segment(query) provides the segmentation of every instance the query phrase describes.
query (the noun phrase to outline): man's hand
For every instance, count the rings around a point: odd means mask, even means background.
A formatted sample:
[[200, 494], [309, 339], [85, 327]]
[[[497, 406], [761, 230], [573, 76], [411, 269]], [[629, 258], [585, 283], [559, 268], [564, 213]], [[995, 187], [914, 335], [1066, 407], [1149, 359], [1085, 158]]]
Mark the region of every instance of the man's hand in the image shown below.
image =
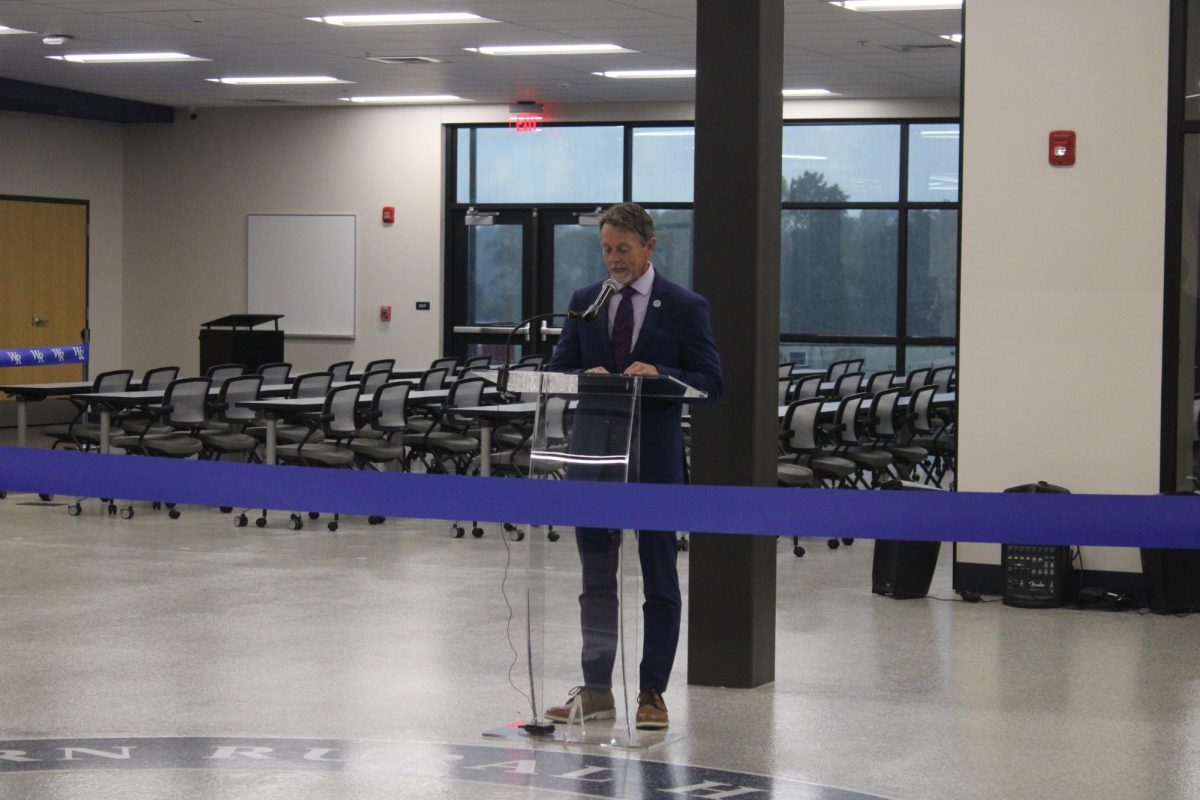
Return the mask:
[[658, 375], [659, 373], [657, 369], [654, 365], [641, 362], [634, 362], [627, 367], [623, 374], [628, 375]]
[[587, 373], [592, 374], [608, 374], [608, 370], [602, 366], [598, 366], [587, 370]]

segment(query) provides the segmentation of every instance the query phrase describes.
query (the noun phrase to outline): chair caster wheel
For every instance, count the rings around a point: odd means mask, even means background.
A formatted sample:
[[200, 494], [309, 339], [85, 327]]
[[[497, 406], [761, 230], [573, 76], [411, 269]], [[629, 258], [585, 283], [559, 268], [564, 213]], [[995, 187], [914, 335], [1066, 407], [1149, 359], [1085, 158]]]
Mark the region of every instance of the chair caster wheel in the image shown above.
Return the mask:
[[516, 530], [509, 533], [510, 540], [514, 542], [519, 542], [524, 540], [525, 536], [525, 532], [522, 530]]
[[502, 523], [503, 530], [510, 533], [519, 529], [517, 526], [511, 523]]
[[256, 518], [255, 523], [256, 527], [261, 528], [265, 528], [267, 524], [267, 520], [265, 516]]
[[152, 509], [158, 511], [156, 510], [161, 510], [163, 504], [159, 501], [153, 501], [152, 504]]
[[685, 538], [680, 538], [676, 543], [677, 552], [687, 552], [689, 549], [689, 541]]
[[8, 496], [6, 491], [0, 491], [0, 500], [4, 499]]
[[239, 514], [235, 519], [235, 526], [240, 528], [248, 526], [248, 517], [244, 514]]
[[840, 541], [835, 538], [833, 539], [829, 539], [827, 543], [830, 550], [837, 550], [840, 546]]
[[556, 531], [549, 531], [547, 534], [547, 539], [552, 542], [556, 542], [560, 539], [561, 535]]
[[794, 555], [799, 558], [804, 556], [806, 552], [805, 548], [801, 546], [794, 546], [793, 551]]
[[303, 520], [300, 514], [293, 514], [290, 516], [289, 527], [292, 530], [301, 530], [303, 527]]
[[82, 511], [81, 504], [75, 502], [75, 504], [68, 506], [68, 515], [75, 517], [80, 516]]
[[471, 531], [472, 536], [477, 539], [483, 537], [485, 531], [480, 527], [474, 527]]
[[330, 532], [336, 532], [339, 526], [338, 522], [332, 521], [328, 523], [327, 527]]
[[452, 538], [459, 539], [465, 537], [465, 529], [461, 526], [452, 526]]
[[181, 512], [175, 508], [171, 508], [168, 513], [169, 517], [173, 520], [177, 519], [181, 516]]
[[852, 538], [842, 538], [841, 541], [843, 545], [849, 546], [853, 544], [855, 540]]
[[320, 513], [311, 511], [307, 513], [310, 520], [314, 520], [319, 519]]
[[118, 509], [115, 503], [109, 503], [107, 507], [107, 513], [110, 515], [116, 515]]
[[382, 524], [386, 521], [386, 517], [373, 515], [368, 517], [368, 521], [369, 525], [377, 525]]
[[221, 513], [228, 514], [232, 512], [232, 507], [225, 506], [221, 506], [219, 509]]
[[53, 497], [53, 494], [49, 493], [39, 493], [39, 499], [46, 502], [50, 501]]
[[122, 519], [128, 520], [133, 518], [135, 512], [133, 506], [128, 506], [120, 510], [120, 515]]

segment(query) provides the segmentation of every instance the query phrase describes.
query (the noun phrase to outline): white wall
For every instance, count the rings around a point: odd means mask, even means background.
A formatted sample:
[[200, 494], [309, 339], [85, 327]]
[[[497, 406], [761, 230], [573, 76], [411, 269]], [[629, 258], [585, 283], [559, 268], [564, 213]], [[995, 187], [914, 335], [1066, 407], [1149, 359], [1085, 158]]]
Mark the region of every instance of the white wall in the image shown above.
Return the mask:
[[0, 194], [89, 201], [89, 320], [92, 332], [91, 373], [122, 367], [122, 337], [123, 227], [123, 134], [121, 125], [0, 111]]
[[[988, 492], [1037, 479], [1061, 484], [1078, 493], [1157, 493], [1159, 466], [1166, 120], [1169, 0], [971, 0], [966, 4], [963, 134], [959, 410], [959, 489]], [[1071, 168], [1047, 165], [1047, 134], [1059, 128], [1078, 131], [1078, 162]], [[1136, 550], [1097, 549], [1084, 555], [1088, 569], [1139, 570]], [[959, 547], [960, 560], [996, 562], [999, 547], [970, 545]]]

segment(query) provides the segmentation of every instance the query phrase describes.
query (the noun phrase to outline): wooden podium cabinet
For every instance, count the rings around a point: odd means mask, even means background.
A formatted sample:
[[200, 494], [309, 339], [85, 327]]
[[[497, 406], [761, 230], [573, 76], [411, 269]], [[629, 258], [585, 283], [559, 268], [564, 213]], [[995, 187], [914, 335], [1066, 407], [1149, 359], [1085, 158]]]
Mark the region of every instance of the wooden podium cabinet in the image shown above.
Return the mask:
[[[278, 321], [284, 315], [260, 314], [232, 314], [203, 323], [199, 336], [200, 346], [200, 370], [203, 375], [211, 366], [227, 363], [243, 363], [250, 372], [256, 371], [261, 364], [284, 361], [284, 332], [280, 330]], [[273, 323], [273, 330], [254, 330], [255, 326]]]

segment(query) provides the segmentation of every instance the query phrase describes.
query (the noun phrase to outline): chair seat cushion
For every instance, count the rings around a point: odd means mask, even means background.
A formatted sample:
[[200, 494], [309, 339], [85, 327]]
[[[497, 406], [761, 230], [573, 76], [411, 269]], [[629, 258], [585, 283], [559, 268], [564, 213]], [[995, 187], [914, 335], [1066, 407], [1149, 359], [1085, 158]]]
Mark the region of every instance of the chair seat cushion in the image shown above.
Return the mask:
[[856, 465], [848, 459], [839, 456], [824, 454], [813, 454], [807, 461], [807, 465], [815, 472], [842, 477], [847, 477], [855, 473]]
[[890, 445], [885, 448], [897, 460], [912, 464], [919, 463], [927, 458], [929, 454], [925, 448], [914, 445]]
[[349, 447], [353, 453], [375, 462], [385, 462], [398, 460], [403, 457], [404, 449], [400, 443], [390, 442], [384, 439], [374, 439], [356, 438], [349, 443]]
[[[170, 435], [161, 437], [154, 437], [148, 436], [142, 440], [142, 445], [148, 454], [172, 457], [184, 457], [199, 454], [203, 448], [203, 443], [198, 439], [183, 435]], [[128, 437], [136, 440], [137, 437]]]
[[285, 445], [276, 449], [277, 460], [295, 463], [318, 463], [328, 466], [347, 466], [354, 460], [354, 453], [348, 449], [328, 444], [307, 444], [302, 447], [298, 445]]
[[254, 449], [258, 444], [258, 440], [248, 434], [244, 433], [213, 431], [201, 431], [198, 438], [207, 447], [224, 452], [244, 452]]
[[782, 462], [777, 464], [777, 480], [779, 485], [793, 487], [811, 485], [814, 477], [813, 470], [800, 464]]
[[892, 464], [895, 458], [887, 451], [869, 447], [852, 447], [845, 453], [846, 457], [858, 464], [874, 469], [880, 469]]
[[[286, 442], [297, 443], [302, 442], [309, 433], [310, 429], [302, 425], [277, 425], [276, 432], [276, 442]], [[244, 430], [245, 432], [260, 441], [266, 441], [266, 426], [254, 426]], [[323, 431], [317, 430], [308, 439], [308, 443], [317, 443], [324, 440]]]
[[423, 451], [430, 450], [438, 450], [455, 454], [463, 454], [473, 452], [479, 448], [479, 441], [467, 436], [446, 432], [434, 431], [428, 434], [406, 434], [402, 437], [403, 445]]

